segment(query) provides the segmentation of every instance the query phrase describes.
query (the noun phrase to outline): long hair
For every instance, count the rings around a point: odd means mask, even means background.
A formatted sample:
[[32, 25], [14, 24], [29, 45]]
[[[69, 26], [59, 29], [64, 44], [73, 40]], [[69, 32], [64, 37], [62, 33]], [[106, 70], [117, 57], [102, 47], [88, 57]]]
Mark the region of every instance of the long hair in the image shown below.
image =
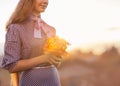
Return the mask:
[[7, 30], [9, 25], [12, 24], [16, 23], [20, 23], [26, 19], [32, 11], [34, 8], [34, 2], [36, 1], [32, 0], [19, 0], [19, 1], [15, 10], [12, 14], [10, 18], [6, 24], [6, 30]]

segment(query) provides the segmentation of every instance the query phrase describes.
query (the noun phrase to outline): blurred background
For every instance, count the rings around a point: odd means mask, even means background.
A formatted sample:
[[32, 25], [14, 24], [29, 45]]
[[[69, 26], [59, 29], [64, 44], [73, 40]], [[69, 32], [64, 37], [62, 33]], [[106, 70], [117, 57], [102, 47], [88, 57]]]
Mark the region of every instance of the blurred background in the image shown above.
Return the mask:
[[[57, 31], [57, 35], [64, 38], [71, 43], [67, 50], [69, 54], [69, 56], [63, 59], [63, 61], [60, 67], [58, 68], [61, 80], [61, 82], [62, 86], [120, 86], [120, 81], [119, 83], [120, 75], [120, 11], [120, 1], [118, 0], [49, 0], [49, 4], [47, 9], [46, 9], [45, 13], [42, 14], [42, 18], [49, 24], [55, 27]], [[14, 11], [16, 5], [19, 0], [0, 0], [0, 62], [2, 59], [3, 54], [4, 56], [4, 52], [5, 32], [5, 24], [13, 11]]]

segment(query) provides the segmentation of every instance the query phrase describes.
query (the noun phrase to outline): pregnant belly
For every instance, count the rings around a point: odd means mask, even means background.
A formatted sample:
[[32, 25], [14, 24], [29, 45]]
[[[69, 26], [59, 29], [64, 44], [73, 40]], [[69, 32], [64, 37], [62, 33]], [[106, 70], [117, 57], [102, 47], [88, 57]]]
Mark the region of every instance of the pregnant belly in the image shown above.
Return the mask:
[[45, 81], [43, 80], [47, 81], [54, 80], [59, 80], [59, 75], [57, 70], [54, 66], [51, 66], [47, 67], [40, 67], [36, 68], [26, 71], [24, 71], [21, 75], [21, 81], [30, 81], [28, 82], [35, 81]]

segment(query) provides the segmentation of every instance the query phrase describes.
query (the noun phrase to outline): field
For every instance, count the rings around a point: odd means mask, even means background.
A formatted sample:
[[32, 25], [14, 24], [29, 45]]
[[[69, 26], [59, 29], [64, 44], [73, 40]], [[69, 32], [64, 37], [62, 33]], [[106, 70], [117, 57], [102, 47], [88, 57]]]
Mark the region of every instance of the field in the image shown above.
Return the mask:
[[[120, 86], [120, 81], [119, 83], [120, 77], [120, 55], [117, 49], [113, 47], [112, 48], [104, 52], [103, 54], [99, 55], [95, 55], [91, 52], [87, 53], [83, 53], [79, 50], [72, 51], [67, 59], [63, 60], [62, 64], [61, 65], [58, 69], [59, 70], [60, 78], [62, 86]], [[9, 75], [7, 75], [7, 72], [3, 72], [6, 70], [0, 70], [0, 77], [2, 73], [3, 74], [7, 77], [9, 78]]]

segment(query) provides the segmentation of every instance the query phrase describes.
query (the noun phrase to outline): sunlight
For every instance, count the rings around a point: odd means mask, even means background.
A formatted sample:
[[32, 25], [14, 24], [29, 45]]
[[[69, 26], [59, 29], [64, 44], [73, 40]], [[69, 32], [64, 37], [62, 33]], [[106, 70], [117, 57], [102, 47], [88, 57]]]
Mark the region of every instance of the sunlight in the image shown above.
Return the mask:
[[[55, 27], [57, 31], [57, 35], [64, 38], [70, 42], [72, 46], [68, 47], [71, 49], [78, 46], [82, 48], [84, 47], [87, 48], [91, 47], [91, 45], [92, 45], [103, 42], [108, 42], [108, 43], [112, 42], [116, 42], [120, 41], [119, 37], [120, 31], [120, 30], [114, 31], [106, 31], [107, 29], [114, 28], [120, 28], [120, 14], [119, 12], [120, 6], [118, 5], [119, 1], [113, 0], [109, 1], [109, 0], [86, 0], [64, 0], [58, 0], [60, 1], [51, 0], [49, 3], [48, 7], [45, 12], [45, 13], [42, 14], [42, 18], [49, 24]], [[6, 0], [0, 2], [0, 9], [2, 12], [0, 16], [0, 32], [3, 34], [0, 34], [0, 42], [4, 41], [5, 30], [4, 32], [4, 30], [6, 21], [7, 21], [14, 9], [18, 1], [19, 0]]]

